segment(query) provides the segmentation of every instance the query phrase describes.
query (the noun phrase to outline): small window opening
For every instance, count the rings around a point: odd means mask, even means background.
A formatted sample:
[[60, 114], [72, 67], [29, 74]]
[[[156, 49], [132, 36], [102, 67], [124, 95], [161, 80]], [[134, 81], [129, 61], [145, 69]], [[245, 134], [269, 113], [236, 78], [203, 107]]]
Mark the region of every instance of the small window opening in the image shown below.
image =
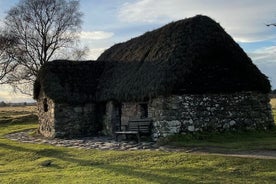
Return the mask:
[[148, 104], [140, 104], [140, 110], [141, 114], [140, 118], [147, 118], [148, 116]]
[[47, 98], [44, 98], [43, 102], [43, 106], [44, 112], [48, 112], [48, 105]]

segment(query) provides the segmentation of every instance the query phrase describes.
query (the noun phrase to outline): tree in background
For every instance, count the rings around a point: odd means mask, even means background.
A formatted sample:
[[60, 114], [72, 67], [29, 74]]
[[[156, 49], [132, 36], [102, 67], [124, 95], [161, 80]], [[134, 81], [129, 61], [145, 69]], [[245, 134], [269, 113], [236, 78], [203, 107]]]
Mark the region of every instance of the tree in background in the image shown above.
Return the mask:
[[[8, 57], [2, 62], [10, 72], [1, 71], [3, 75], [0, 82], [12, 85], [15, 90], [26, 94], [30, 94], [33, 83], [41, 66], [53, 59], [63, 58], [62, 53], [73, 53], [72, 51], [78, 40], [78, 37], [81, 26], [81, 20], [82, 14], [79, 10], [79, 1], [71, 0], [21, 0], [17, 5], [9, 10], [5, 19], [4, 36], [6, 38], [12, 38], [14, 42], [10, 43], [8, 51], [2, 56]], [[77, 53], [81, 52], [77, 49]], [[1, 67], [1, 70], [6, 69]]]
[[3, 101], [1, 102], [0, 103], [0, 107], [6, 107], [8, 105]]
[[4, 84], [8, 81], [5, 81], [5, 76], [13, 72], [17, 65], [17, 63], [13, 62], [12, 61], [13, 54], [12, 49], [15, 44], [16, 44], [16, 40], [14, 38], [10, 38], [3, 35], [0, 35], [0, 84]]

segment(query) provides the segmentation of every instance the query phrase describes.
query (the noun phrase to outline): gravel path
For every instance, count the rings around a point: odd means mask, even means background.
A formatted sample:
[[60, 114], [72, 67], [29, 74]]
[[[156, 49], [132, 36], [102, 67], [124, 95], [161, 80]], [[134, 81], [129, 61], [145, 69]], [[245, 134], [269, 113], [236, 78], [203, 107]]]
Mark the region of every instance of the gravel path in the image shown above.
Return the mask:
[[29, 135], [34, 130], [29, 130], [27, 131], [19, 132], [8, 134], [5, 137], [11, 140], [18, 141], [25, 143], [44, 144], [48, 144], [58, 146], [68, 147], [82, 149], [112, 150], [148, 150], [155, 151], [153, 150], [159, 151], [159, 150], [171, 152], [181, 152], [201, 154], [206, 155], [204, 154], [209, 154], [222, 156], [226, 156], [248, 158], [272, 159], [276, 159], [276, 150], [257, 150], [235, 151], [227, 151], [219, 149], [215, 147], [206, 147], [180, 148], [168, 146], [160, 146], [153, 142], [142, 142], [138, 143], [134, 141], [116, 141], [109, 137], [88, 137], [80, 139], [60, 139], [56, 138], [52, 139], [47, 139], [43, 137], [34, 137]]
[[60, 139], [56, 138], [52, 139], [47, 139], [43, 137], [35, 137], [30, 135], [30, 133], [34, 131], [32, 130], [27, 130], [29, 131], [18, 132], [5, 135], [5, 137], [11, 140], [18, 141], [25, 143], [47, 144], [51, 144], [51, 145], [67, 147], [83, 149], [88, 149], [109, 150], [142, 150], [140, 149], [147, 150], [159, 150], [159, 146], [154, 142], [142, 142], [138, 143], [135, 141], [119, 141], [121, 142], [116, 141], [110, 137], [89, 137], [78, 139]]

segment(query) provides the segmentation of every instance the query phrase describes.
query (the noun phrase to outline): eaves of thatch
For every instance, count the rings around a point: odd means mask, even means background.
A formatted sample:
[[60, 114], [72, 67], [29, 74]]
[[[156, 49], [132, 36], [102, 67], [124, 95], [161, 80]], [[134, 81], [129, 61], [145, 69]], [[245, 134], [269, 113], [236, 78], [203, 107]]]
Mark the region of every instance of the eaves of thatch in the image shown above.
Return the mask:
[[36, 80], [34, 86], [34, 99], [38, 99], [41, 91], [45, 92], [45, 95], [52, 99], [56, 102], [80, 103], [84, 103], [88, 101], [95, 101], [95, 97], [99, 80], [104, 68], [104, 62], [88, 61], [78, 61], [56, 60], [58, 61], [53, 61], [46, 64], [42, 67]]

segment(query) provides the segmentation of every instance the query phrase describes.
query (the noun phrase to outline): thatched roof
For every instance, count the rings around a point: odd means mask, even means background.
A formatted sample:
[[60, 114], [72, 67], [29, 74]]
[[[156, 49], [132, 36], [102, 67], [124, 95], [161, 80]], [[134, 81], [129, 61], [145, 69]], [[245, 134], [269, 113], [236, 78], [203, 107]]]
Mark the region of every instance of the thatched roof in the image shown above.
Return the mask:
[[94, 101], [97, 90], [99, 79], [102, 73], [104, 68], [104, 62], [88, 61], [78, 61], [56, 60], [58, 61], [53, 61], [46, 64], [40, 69], [39, 75], [34, 85], [34, 99], [38, 99], [40, 91], [44, 91], [46, 95], [52, 99], [57, 102], [82, 103], [89, 101]]
[[[171, 23], [154, 31], [148, 32], [141, 36], [132, 39], [124, 43], [117, 44], [104, 52], [97, 60], [129, 62], [136, 63], [138, 68], [134, 69], [128, 77], [116, 78], [116, 89], [123, 89], [116, 95], [123, 96], [145, 96], [149, 94], [157, 95], [160, 94], [183, 93], [228, 93], [238, 91], [259, 91], [265, 93], [269, 93], [270, 89], [270, 84], [266, 76], [261, 73], [251, 60], [241, 48], [224, 30], [221, 26], [209, 17], [199, 15], [194, 17]], [[132, 86], [133, 90], [127, 86]]]
[[[208, 17], [204, 16], [197, 16], [171, 23], [165, 26], [123, 43], [117, 44], [107, 50], [99, 57], [97, 62], [85, 62], [90, 67], [84, 67], [86, 71], [71, 71], [77, 75], [85, 75], [85, 80], [91, 80], [94, 86], [84, 89], [94, 89], [85, 91], [86, 95], [93, 94], [96, 100], [103, 101], [111, 99], [116, 99], [121, 101], [136, 100], [141, 100], [162, 95], [179, 94], [225, 93], [245, 91], [258, 91], [262, 93], [270, 93], [270, 84], [266, 76], [260, 72], [258, 68], [253, 64], [251, 60], [235, 41], [228, 35], [220, 25]], [[86, 76], [89, 69], [97, 71], [96, 77]], [[88, 83], [84, 83], [80, 77], [78, 82], [82, 82], [85, 87]], [[99, 66], [100, 70], [96, 69]]]

